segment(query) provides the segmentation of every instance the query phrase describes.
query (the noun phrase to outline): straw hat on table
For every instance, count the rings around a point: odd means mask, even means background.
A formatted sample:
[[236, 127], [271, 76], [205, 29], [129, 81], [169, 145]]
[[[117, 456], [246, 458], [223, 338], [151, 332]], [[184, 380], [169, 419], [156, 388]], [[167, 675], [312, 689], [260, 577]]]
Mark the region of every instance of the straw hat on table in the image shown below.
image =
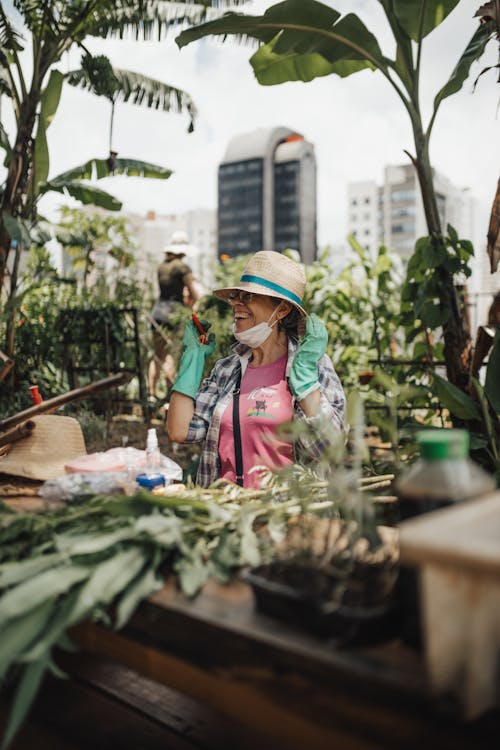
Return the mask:
[[16, 476], [41, 480], [52, 479], [66, 474], [65, 469], [65, 464], [87, 452], [80, 424], [75, 418], [53, 415], [41, 415], [31, 418], [35, 423], [35, 428], [30, 435], [12, 444], [8, 453], [0, 459], [0, 472]]

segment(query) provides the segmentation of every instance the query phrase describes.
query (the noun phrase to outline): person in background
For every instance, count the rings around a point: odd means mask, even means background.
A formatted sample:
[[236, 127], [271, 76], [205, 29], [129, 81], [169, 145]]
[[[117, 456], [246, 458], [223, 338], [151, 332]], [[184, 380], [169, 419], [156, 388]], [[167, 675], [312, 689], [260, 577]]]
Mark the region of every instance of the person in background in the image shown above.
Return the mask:
[[195, 280], [191, 268], [184, 262], [185, 250], [188, 240], [186, 233], [180, 230], [173, 233], [170, 242], [164, 249], [165, 257], [158, 267], [159, 298], [155, 304], [150, 317], [152, 326], [154, 356], [150, 363], [148, 373], [148, 392], [150, 401], [156, 401], [156, 386], [161, 373], [163, 373], [167, 388], [174, 382], [177, 373], [176, 362], [172, 353], [172, 338], [177, 331], [179, 309], [184, 303], [184, 289], [187, 289], [189, 301], [191, 305], [203, 296], [205, 290], [200, 283]]
[[[302, 265], [275, 251], [259, 251], [250, 259], [238, 283], [233, 287], [215, 290], [214, 294], [230, 303], [233, 314], [233, 333], [237, 341], [230, 355], [217, 361], [208, 378], [200, 385], [206, 359], [215, 350], [215, 336], [209, 333], [206, 344], [201, 343], [199, 333], [191, 320], [187, 323], [183, 339], [183, 351], [178, 374], [172, 389], [167, 422], [169, 437], [177, 443], [205, 441], [197, 476], [197, 483], [205, 487], [222, 477], [246, 487], [260, 486], [261, 476], [251, 468], [262, 465], [275, 470], [297, 461], [307, 463], [319, 459], [327, 447], [343, 429], [345, 398], [341, 383], [326, 352], [327, 332], [322, 322], [315, 315], [307, 315], [301, 304], [305, 292], [306, 278]], [[278, 426], [293, 420], [307, 423], [312, 429], [303, 432], [295, 442], [278, 432]], [[298, 330], [305, 321], [305, 336], [299, 341]]]

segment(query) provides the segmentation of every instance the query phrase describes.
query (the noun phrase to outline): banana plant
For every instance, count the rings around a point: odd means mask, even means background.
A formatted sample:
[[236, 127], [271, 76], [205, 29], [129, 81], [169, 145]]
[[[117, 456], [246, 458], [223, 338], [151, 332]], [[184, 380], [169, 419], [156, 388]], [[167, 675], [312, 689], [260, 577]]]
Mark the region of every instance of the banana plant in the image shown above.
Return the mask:
[[[195, 106], [187, 93], [166, 84], [129, 71], [116, 70], [106, 56], [92, 56], [86, 48], [86, 41], [92, 38], [123, 38], [128, 32], [146, 40], [155, 36], [161, 40], [172, 28], [214, 18], [228, 2], [216, 0], [140, 0], [31, 0], [14, 0], [13, 7], [18, 16], [15, 23], [9, 15], [5, 3], [0, 3], [0, 93], [11, 102], [15, 123], [14, 136], [10, 140], [4, 127], [0, 127], [0, 147], [4, 148], [7, 173], [0, 199], [0, 290], [3, 281], [12, 238], [8, 227], [10, 219], [34, 220], [40, 186], [47, 185], [50, 168], [46, 132], [56, 114], [64, 81], [90, 90], [98, 96], [106, 96], [114, 104], [121, 99], [140, 106], [188, 113], [190, 130], [196, 115]], [[60, 68], [66, 54], [75, 46], [82, 50], [82, 69], [65, 75]], [[24, 69], [24, 53], [28, 46], [32, 51], [32, 65]], [[81, 191], [80, 199], [86, 202], [93, 199], [91, 192]], [[162, 178], [170, 176], [166, 169]], [[234, 6], [243, 0], [233, 0]], [[112, 162], [108, 173], [113, 173]]]
[[[196, 114], [194, 103], [186, 92], [164, 83], [133, 72], [113, 68], [111, 61], [104, 55], [93, 56], [85, 44], [93, 38], [122, 38], [128, 33], [147, 40], [155, 36], [161, 40], [173, 28], [215, 18], [229, 2], [213, 0], [82, 0], [13, 0], [12, 4], [0, 3], [0, 94], [3, 98], [2, 116], [7, 114], [5, 104], [10, 103], [14, 121], [13, 135], [9, 137], [7, 128], [0, 122], [0, 147], [5, 153], [6, 178], [0, 189], [0, 301], [9, 254], [15, 254], [9, 277], [5, 315], [5, 350], [9, 357], [14, 353], [15, 310], [9, 302], [16, 298], [17, 272], [21, 250], [30, 244], [30, 234], [36, 222], [38, 200], [50, 189], [78, 198], [83, 203], [92, 203], [116, 211], [122, 204], [106, 192], [85, 183], [83, 173], [78, 175], [72, 170], [64, 176], [51, 177], [47, 132], [57, 112], [63, 85], [67, 83], [89, 90], [96, 95], [108, 98], [112, 106], [112, 120], [117, 101], [128, 101], [138, 106], [187, 113], [191, 131]], [[107, 168], [107, 175], [130, 174], [167, 179], [171, 173], [164, 167], [127, 159], [117, 159], [111, 147], [107, 160], [93, 160], [95, 170]], [[76, 46], [82, 51], [81, 69], [63, 73], [67, 53]], [[29, 64], [25, 65], [28, 48], [33, 54]], [[17, 15], [15, 22], [9, 15], [10, 10]], [[233, 0], [234, 6], [243, 0]]]
[[[263, 85], [274, 85], [290, 81], [308, 82], [320, 76], [335, 74], [343, 78], [367, 69], [378, 72], [397, 94], [409, 117], [413, 131], [414, 153], [407, 153], [417, 172], [428, 229], [435, 251], [439, 256], [442, 243], [442, 230], [429, 153], [429, 141], [439, 108], [446, 98], [459, 91], [469, 74], [472, 63], [481, 57], [487, 44], [495, 36], [495, 23], [487, 19], [477, 27], [449, 78], [435, 94], [432, 111], [428, 123], [424, 124], [420, 102], [420, 72], [425, 38], [446, 19], [460, 0], [370, 0], [381, 5], [394, 41], [395, 55], [393, 59], [384, 54], [376, 37], [355, 13], [340, 14], [337, 10], [316, 0], [285, 0], [268, 8], [263, 15], [253, 16], [230, 12], [219, 19], [184, 30], [176, 39], [179, 48], [205, 36], [218, 35], [225, 39], [230, 36], [258, 41], [259, 47], [250, 60], [256, 79]], [[460, 387], [467, 381], [470, 356], [470, 337], [466, 323], [460, 314], [452, 275], [446, 267], [436, 264], [436, 273], [439, 283], [439, 298], [441, 307], [450, 313], [443, 325], [448, 380]]]

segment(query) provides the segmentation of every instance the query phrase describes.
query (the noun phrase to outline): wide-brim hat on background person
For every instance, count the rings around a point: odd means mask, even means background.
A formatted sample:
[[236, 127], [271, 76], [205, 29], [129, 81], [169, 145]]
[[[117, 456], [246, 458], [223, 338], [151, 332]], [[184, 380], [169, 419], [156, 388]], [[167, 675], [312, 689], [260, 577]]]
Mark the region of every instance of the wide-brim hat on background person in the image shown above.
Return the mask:
[[182, 230], [175, 230], [172, 235], [169, 243], [164, 246], [163, 251], [168, 254], [175, 255], [180, 257], [186, 255], [186, 249], [189, 244], [189, 240], [186, 232]]
[[303, 265], [276, 251], [258, 251], [249, 261], [245, 267], [239, 282], [233, 286], [214, 290], [212, 294], [227, 301], [231, 291], [238, 290], [268, 296], [289, 301], [305, 318], [307, 314], [301, 305], [305, 290], [306, 277]]
[[20, 477], [41, 480], [53, 479], [66, 474], [65, 464], [87, 452], [83, 435], [80, 424], [75, 418], [56, 415], [41, 415], [31, 418], [35, 424], [35, 428], [31, 434], [12, 444], [8, 453], [0, 459], [0, 472]]

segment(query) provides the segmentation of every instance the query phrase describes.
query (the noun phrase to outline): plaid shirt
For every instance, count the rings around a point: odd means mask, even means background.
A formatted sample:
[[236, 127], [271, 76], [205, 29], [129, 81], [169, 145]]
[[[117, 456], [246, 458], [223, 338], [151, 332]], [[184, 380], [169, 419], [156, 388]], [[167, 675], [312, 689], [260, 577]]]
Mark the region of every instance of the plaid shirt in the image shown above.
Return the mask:
[[[208, 378], [204, 380], [197, 395], [194, 412], [185, 442], [190, 443], [205, 441], [197, 475], [197, 483], [206, 488], [217, 479], [219, 467], [218, 445], [222, 415], [232, 399], [232, 394], [235, 389], [240, 367], [242, 377], [251, 357], [251, 351], [246, 345], [234, 344], [233, 354], [217, 361]], [[309, 460], [317, 460], [323, 453], [331, 441], [332, 425], [337, 432], [343, 430], [343, 419], [345, 407], [345, 397], [340, 381], [328, 356], [324, 354], [318, 363], [318, 379], [321, 391], [320, 410], [314, 417], [306, 417], [298, 402], [294, 399], [294, 420], [307, 423], [313, 426], [313, 430], [308, 430], [306, 435], [301, 435], [295, 446], [296, 456]], [[286, 377], [288, 378], [292, 362], [298, 347], [298, 341], [289, 338]]]

